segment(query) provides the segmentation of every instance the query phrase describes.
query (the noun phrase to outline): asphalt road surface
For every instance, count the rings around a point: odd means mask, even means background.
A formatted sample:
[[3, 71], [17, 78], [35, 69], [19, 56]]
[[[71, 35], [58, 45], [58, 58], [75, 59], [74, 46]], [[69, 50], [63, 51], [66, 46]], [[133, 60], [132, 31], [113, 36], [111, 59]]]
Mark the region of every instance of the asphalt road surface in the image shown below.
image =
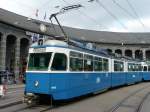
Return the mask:
[[[78, 98], [74, 100], [68, 102], [52, 105], [54, 106], [43, 104], [34, 106], [30, 106], [30, 108], [28, 105], [21, 103], [16, 105], [8, 106], [10, 107], [0, 109], [0, 112], [146, 112], [150, 112], [150, 111], [148, 111], [150, 106], [150, 95], [149, 97], [150, 89], [150, 83], [146, 82], [147, 83], [141, 83], [133, 85], [117, 88], [110, 90], [100, 94], [94, 95], [89, 95], [84, 97]], [[9, 93], [5, 100], [10, 99], [12, 99], [13, 96], [18, 99], [18, 97], [21, 98], [23, 94], [23, 89], [19, 89], [11, 91], [10, 90], [10, 95]], [[0, 104], [4, 102], [3, 101], [1, 98], [0, 103]], [[147, 96], [146, 98], [144, 97]]]
[[20, 88], [16, 88], [8, 89], [6, 95], [5, 96], [0, 98], [0, 108], [1, 110], [1, 106], [2, 108], [4, 104], [5, 105], [16, 102], [21, 101], [23, 97], [24, 89], [23, 87], [18, 87]]

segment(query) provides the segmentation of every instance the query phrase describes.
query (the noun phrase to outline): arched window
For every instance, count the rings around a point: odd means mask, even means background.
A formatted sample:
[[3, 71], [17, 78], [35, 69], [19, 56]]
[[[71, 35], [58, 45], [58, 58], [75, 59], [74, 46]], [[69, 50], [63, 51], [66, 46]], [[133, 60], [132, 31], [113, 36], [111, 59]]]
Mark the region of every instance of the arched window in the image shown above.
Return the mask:
[[121, 49], [117, 49], [116, 51], [115, 49], [115, 53], [120, 54], [118, 55], [122, 55], [122, 50]]
[[125, 50], [125, 56], [130, 57], [132, 57], [132, 50]]
[[150, 50], [147, 50], [146, 53], [146, 60], [150, 61]]
[[141, 59], [142, 61], [143, 57], [143, 52], [140, 50], [136, 50], [135, 53], [135, 58], [137, 59]]

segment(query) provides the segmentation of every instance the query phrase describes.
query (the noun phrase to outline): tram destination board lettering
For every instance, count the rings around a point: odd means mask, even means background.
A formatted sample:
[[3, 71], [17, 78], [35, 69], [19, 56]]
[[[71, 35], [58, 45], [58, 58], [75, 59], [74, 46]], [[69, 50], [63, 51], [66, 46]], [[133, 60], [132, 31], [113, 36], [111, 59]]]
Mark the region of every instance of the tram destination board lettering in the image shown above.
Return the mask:
[[39, 53], [46, 52], [46, 48], [34, 48], [33, 52], [35, 53]]

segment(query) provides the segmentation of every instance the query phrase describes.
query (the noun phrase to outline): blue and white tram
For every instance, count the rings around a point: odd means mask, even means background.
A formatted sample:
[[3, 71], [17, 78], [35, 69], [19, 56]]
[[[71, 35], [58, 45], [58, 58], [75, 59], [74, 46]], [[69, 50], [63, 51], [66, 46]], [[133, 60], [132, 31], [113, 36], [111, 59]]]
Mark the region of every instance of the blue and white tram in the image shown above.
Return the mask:
[[45, 42], [44, 41], [43, 45], [38, 45], [37, 43], [33, 44], [29, 50], [29, 54], [28, 65], [26, 73], [26, 83], [25, 92], [26, 96], [41, 96], [46, 95], [53, 98], [55, 100], [63, 100], [72, 98], [76, 97], [90, 93], [97, 93], [98, 91], [102, 91], [112, 87], [139, 82], [143, 79], [140, 75], [140, 62], [130, 62], [123, 59], [118, 59], [112, 58], [103, 54], [99, 52], [74, 47], [70, 47], [64, 42], [56, 40], [49, 40]]
[[111, 81], [111, 86], [114, 87], [124, 85], [126, 84], [126, 73], [124, 72], [125, 70], [125, 60], [123, 59], [118, 60], [120, 59], [112, 59], [112, 65], [111, 66], [112, 68], [111, 73], [112, 71], [111, 75], [112, 74], [111, 78], [112, 76]]
[[142, 69], [143, 73], [142, 71], [143, 75], [143, 80], [148, 81], [150, 80], [150, 71], [149, 73], [150, 69], [150, 65], [144, 62], [142, 62]]
[[133, 61], [128, 61], [126, 62], [127, 64], [126, 68], [127, 66], [126, 79], [126, 83], [128, 84], [132, 84], [142, 81], [142, 74], [141, 70], [142, 72], [141, 66], [141, 62]]
[[43, 94], [52, 96], [54, 100], [60, 100], [67, 99], [83, 95], [88, 93], [95, 92], [96, 92], [100, 90], [107, 89], [111, 87], [111, 73], [110, 71], [111, 65], [109, 64], [111, 60], [107, 57], [105, 57], [97, 53], [97, 54], [93, 52], [80, 50], [78, 49], [69, 48], [68, 45], [63, 42], [58, 41], [54, 40], [50, 40], [43, 44], [42, 46], [34, 45], [29, 49], [29, 60], [28, 67], [26, 73], [26, 83], [25, 92], [26, 94], [31, 93], [38, 95]]

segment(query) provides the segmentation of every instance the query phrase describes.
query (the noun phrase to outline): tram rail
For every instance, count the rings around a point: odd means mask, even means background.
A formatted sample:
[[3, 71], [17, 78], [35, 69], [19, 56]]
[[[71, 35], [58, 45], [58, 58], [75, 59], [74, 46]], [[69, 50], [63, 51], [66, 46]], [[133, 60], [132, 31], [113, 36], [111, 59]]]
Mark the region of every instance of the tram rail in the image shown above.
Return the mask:
[[[145, 86], [137, 90], [130, 94], [126, 97], [124, 98], [117, 104], [110, 109], [104, 112], [121, 112], [117, 110], [121, 109], [119, 110], [121, 110], [122, 107], [127, 108], [133, 108], [134, 110], [134, 112], [140, 112], [143, 105], [143, 103], [150, 94], [150, 91], [146, 91], [149, 90], [146, 88], [149, 88], [150, 89], [149, 85], [147, 86]], [[128, 101], [129, 104], [125, 104], [127, 101], [128, 100], [131, 98], [134, 97], [135, 97], [136, 100], [137, 97], [140, 98], [140, 102], [137, 102], [139, 103], [133, 106], [131, 102]], [[144, 93], [140, 93], [140, 92], [144, 92]], [[146, 92], [143, 91], [145, 90]]]
[[[104, 111], [100, 111], [102, 110], [99, 108], [100, 112], [123, 112], [118, 110], [120, 110], [119, 108], [125, 107], [127, 108], [131, 107], [133, 108], [134, 106], [134, 110], [133, 112], [140, 112], [143, 105], [143, 103], [147, 98], [150, 94], [150, 84], [148, 84], [141, 87], [136, 90], [129, 93], [129, 95], [128, 95], [121, 100], [121, 101], [111, 108], [111, 105], [108, 110]], [[28, 105], [21, 103], [16, 104], [5, 107], [6, 108], [2, 108], [2, 110], [7, 110], [7, 107], [11, 110], [11, 108], [16, 109], [10, 112], [30, 112], [28, 111], [35, 112], [47, 112], [59, 109], [61, 109], [61, 107], [63, 107], [67, 108], [67, 106], [72, 105], [77, 101], [78, 103], [78, 100], [74, 100], [76, 101], [70, 102], [70, 101], [66, 103], [65, 101], [65, 103], [61, 102], [63, 103], [58, 103], [56, 102], [52, 103], [53, 105], [44, 104], [40, 105], [41, 104], [33, 105]], [[130, 102], [133, 98], [133, 100], [137, 98], [137, 99], [140, 99], [140, 101], [138, 100], [138, 104], [134, 105], [131, 104], [134, 102]], [[129, 102], [129, 104], [127, 104], [127, 100], [131, 100]], [[128, 112], [132, 112], [133, 111], [126, 111]], [[91, 95], [90, 99], [92, 97]], [[92, 111], [94, 112], [94, 110]], [[87, 97], [86, 98], [87, 100]]]

